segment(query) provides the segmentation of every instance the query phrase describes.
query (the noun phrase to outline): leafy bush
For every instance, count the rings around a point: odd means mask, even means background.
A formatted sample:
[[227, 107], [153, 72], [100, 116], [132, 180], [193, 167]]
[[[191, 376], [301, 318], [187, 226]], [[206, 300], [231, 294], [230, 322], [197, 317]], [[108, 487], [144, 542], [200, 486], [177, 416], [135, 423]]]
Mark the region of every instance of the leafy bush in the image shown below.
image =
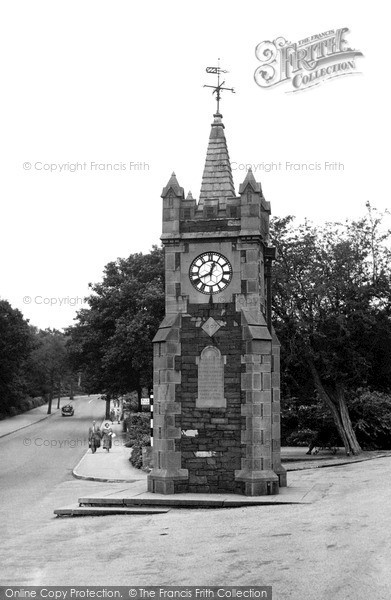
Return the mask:
[[348, 403], [349, 409], [352, 419], [354, 429], [361, 447], [366, 450], [387, 449], [391, 449], [391, 395], [384, 393], [361, 389], [349, 399]]
[[150, 413], [135, 413], [131, 415], [126, 419], [127, 434], [126, 437], [126, 443], [133, 444], [137, 441], [144, 435], [149, 436], [150, 430]]
[[125, 445], [128, 447], [132, 447], [132, 452], [129, 460], [133, 466], [139, 469], [142, 469], [142, 448], [150, 445], [150, 413], [136, 413], [131, 415], [126, 419], [127, 429], [127, 433]]
[[316, 435], [316, 431], [309, 429], [305, 429], [297, 431], [290, 434], [286, 439], [286, 444], [289, 446], [309, 446], [310, 442], [314, 437]]
[[131, 455], [129, 459], [129, 460], [133, 467], [140, 469], [142, 468], [142, 447], [138, 444], [137, 443], [133, 446]]
[[19, 407], [22, 412], [25, 412], [31, 410], [33, 407], [34, 409], [34, 403], [32, 399], [30, 398], [26, 398], [19, 403]]
[[8, 406], [5, 412], [0, 413], [0, 420], [15, 416], [32, 409], [40, 406], [46, 403], [48, 400], [42, 397], [31, 398], [27, 397], [19, 402], [16, 406]]
[[128, 394], [126, 394], [122, 397], [124, 409], [130, 412], [137, 412], [139, 407], [139, 402], [137, 393], [132, 392]]
[[295, 398], [290, 398], [284, 401], [282, 408], [282, 444], [292, 446], [309, 446], [311, 441], [317, 446], [327, 447], [330, 446], [339, 446], [341, 443], [340, 438], [332, 417], [327, 409], [316, 397], [311, 404], [304, 404]]
[[134, 467], [140, 469], [142, 468], [142, 451], [143, 447], [150, 446], [150, 436], [144, 434], [133, 444], [131, 456], [130, 456], [129, 460]]
[[11, 406], [9, 407], [8, 408], [8, 416], [10, 416], [12, 417], [22, 413], [20, 412], [22, 412], [19, 407]]
[[[391, 394], [364, 389], [360, 389], [353, 393], [346, 399], [353, 427], [359, 443], [363, 450], [391, 449]], [[316, 446], [338, 446], [342, 444], [331, 416], [321, 403], [307, 405], [301, 404], [296, 399], [289, 399], [282, 410], [282, 425], [286, 424], [285, 433], [281, 443], [294, 446], [304, 446], [314, 439]]]
[[300, 402], [297, 398], [293, 397], [287, 397], [282, 399], [281, 404], [281, 445], [293, 445], [288, 442], [288, 438], [294, 433], [296, 433], [299, 425], [298, 420], [298, 409]]

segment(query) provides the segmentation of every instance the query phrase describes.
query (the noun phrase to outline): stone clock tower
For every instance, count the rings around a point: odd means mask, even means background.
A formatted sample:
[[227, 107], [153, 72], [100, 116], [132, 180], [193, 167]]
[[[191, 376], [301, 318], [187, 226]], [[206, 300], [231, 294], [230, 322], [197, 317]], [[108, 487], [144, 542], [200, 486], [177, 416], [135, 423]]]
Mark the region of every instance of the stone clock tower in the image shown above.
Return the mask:
[[286, 486], [286, 473], [280, 461], [280, 386], [279, 343], [271, 326], [270, 309], [270, 273], [274, 250], [269, 244], [269, 225], [270, 205], [263, 196], [261, 186], [249, 170], [236, 195], [221, 115], [218, 111], [212, 123], [199, 201], [194, 200], [190, 192], [186, 197], [174, 173], [163, 190], [163, 243], [165, 251], [166, 303], [165, 317], [154, 339], [154, 426], [153, 469], [148, 478], [148, 491], [165, 494], [182, 493], [232, 493], [250, 495], [277, 494], [280, 486]]

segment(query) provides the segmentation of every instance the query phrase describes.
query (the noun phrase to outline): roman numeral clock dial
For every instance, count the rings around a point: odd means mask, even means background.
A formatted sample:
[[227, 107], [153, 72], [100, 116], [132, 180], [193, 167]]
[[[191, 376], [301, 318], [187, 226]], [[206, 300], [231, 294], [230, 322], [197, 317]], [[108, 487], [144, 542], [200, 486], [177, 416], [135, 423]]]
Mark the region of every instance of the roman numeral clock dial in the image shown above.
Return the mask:
[[228, 259], [220, 253], [214, 252], [206, 252], [194, 259], [190, 267], [189, 274], [190, 281], [197, 291], [206, 294], [215, 294], [220, 292], [228, 286], [232, 279], [232, 267]]

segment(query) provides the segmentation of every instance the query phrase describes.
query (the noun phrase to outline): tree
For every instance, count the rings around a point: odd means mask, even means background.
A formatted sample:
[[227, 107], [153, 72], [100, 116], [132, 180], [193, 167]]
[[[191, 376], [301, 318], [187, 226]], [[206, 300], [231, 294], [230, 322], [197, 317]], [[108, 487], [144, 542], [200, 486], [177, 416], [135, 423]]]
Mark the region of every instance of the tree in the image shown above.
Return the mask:
[[[386, 350], [391, 357], [390, 299], [391, 295], [390, 250], [387, 244], [391, 232], [382, 230], [382, 217], [368, 203], [366, 216], [360, 220], [329, 224], [319, 229], [308, 222], [295, 227], [292, 217], [272, 220], [272, 242], [277, 248], [278, 257], [274, 269], [274, 309], [276, 330], [282, 344], [285, 378], [285, 391], [294, 396], [305, 390], [307, 394], [315, 392], [331, 413], [347, 453], [359, 454], [361, 450], [353, 428], [346, 402], [346, 392], [376, 383], [379, 356]], [[389, 369], [383, 368], [380, 385], [387, 389], [391, 383]]]
[[57, 330], [44, 329], [36, 332], [36, 342], [35, 347], [32, 351], [28, 362], [29, 372], [29, 387], [42, 395], [48, 395], [48, 414], [51, 413], [53, 398], [56, 388], [59, 394], [61, 391], [61, 384], [72, 376], [66, 344], [66, 339], [65, 334]]
[[90, 284], [92, 293], [87, 300], [90, 308], [79, 311], [76, 325], [67, 330], [69, 347], [74, 368], [83, 371], [86, 390], [91, 393], [104, 393], [107, 403], [112, 398], [137, 389], [140, 393], [142, 386], [152, 386], [152, 366], [153, 362], [152, 340], [164, 315], [164, 279], [163, 250], [155, 246], [147, 255], [140, 253], [130, 255], [126, 260], [120, 258], [106, 266], [102, 283]]
[[19, 310], [13, 308], [7, 300], [0, 300], [0, 410], [7, 412], [10, 406], [18, 404], [24, 397], [26, 391], [25, 372], [25, 366], [33, 345], [33, 336], [27, 321]]

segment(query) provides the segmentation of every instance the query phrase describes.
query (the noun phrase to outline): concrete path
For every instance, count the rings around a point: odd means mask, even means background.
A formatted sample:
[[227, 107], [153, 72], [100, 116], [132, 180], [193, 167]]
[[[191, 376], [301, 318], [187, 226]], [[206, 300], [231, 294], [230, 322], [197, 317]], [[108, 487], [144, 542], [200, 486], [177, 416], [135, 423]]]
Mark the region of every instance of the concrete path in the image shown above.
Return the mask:
[[121, 424], [113, 423], [112, 428], [116, 436], [113, 440], [113, 445], [109, 452], [105, 451], [102, 446], [93, 454], [90, 449], [86, 453], [73, 470], [74, 477], [91, 481], [112, 482], [124, 482], [128, 483], [140, 480], [146, 481], [147, 474], [141, 470], [134, 468], [129, 461], [131, 453], [131, 448], [124, 447], [125, 442]]
[[[44, 403], [44, 405], [15, 416], [0, 421], [0, 438], [30, 426], [51, 416], [47, 414], [48, 405]], [[52, 415], [58, 413], [57, 404], [57, 399], [54, 399], [52, 406]], [[70, 402], [68, 397], [61, 399], [61, 407]]]

